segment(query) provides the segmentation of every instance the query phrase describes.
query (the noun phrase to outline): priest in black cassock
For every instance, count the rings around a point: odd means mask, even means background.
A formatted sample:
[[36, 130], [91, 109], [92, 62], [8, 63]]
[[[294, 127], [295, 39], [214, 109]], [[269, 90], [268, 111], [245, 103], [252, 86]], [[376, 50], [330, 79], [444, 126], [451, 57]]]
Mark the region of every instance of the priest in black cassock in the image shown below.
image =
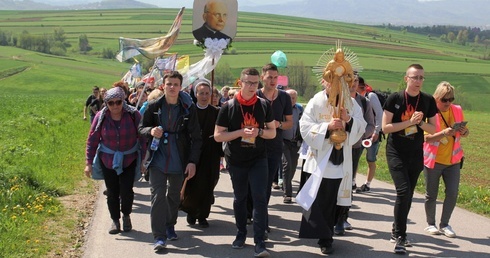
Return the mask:
[[197, 113], [199, 122], [201, 129], [201, 134], [203, 141], [200, 160], [196, 169], [196, 175], [186, 183], [184, 195], [181, 205], [181, 210], [187, 213], [187, 221], [189, 225], [195, 225], [197, 219], [200, 226], [204, 228], [209, 226], [207, 219], [209, 217], [211, 206], [214, 202], [214, 190], [219, 178], [220, 157], [222, 156], [222, 144], [215, 141], [213, 136], [215, 125], [219, 110], [217, 107], [210, 105], [211, 96], [211, 84], [209, 80], [205, 79], [200, 79], [193, 83], [194, 93], [197, 99]]

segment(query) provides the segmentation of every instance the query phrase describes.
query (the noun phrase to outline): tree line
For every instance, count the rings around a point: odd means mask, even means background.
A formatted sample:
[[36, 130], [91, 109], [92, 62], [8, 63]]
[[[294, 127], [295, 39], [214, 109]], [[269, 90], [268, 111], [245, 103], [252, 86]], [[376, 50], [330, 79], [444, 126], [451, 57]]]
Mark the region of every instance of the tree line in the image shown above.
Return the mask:
[[[25, 30], [18, 35], [15, 34], [9, 31], [4, 31], [0, 30], [0, 46], [13, 46], [28, 50], [61, 56], [65, 56], [67, 53], [67, 49], [72, 46], [67, 40], [64, 30], [60, 27], [55, 29], [52, 34], [48, 34], [34, 35]], [[89, 43], [88, 37], [84, 34], [79, 36], [79, 52], [85, 53], [93, 49], [92, 48]]]
[[440, 40], [444, 42], [455, 43], [463, 45], [467, 45], [469, 43], [484, 44], [488, 49], [488, 45], [490, 45], [490, 30], [483, 30], [477, 27], [454, 26], [448, 25], [436, 25], [419, 27], [411, 26], [397, 26], [390, 24], [382, 24], [384, 25], [374, 27], [381, 27], [394, 30], [399, 30], [404, 32], [408, 32], [425, 35], [432, 37], [440, 38]]

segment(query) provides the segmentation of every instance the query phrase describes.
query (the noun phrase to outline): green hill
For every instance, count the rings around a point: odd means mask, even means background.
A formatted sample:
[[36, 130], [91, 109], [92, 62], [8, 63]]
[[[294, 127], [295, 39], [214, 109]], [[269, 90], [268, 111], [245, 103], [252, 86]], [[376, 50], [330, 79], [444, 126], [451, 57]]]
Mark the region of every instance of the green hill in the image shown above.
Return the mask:
[[[0, 11], [0, 33], [12, 34], [17, 37], [24, 31], [34, 35], [53, 34], [54, 30], [62, 28], [70, 45], [65, 56], [49, 55], [13, 47], [0, 46], [0, 120], [0, 208], [0, 253], [2, 257], [26, 257], [55, 256], [69, 249], [80, 253], [80, 236], [87, 218], [86, 211], [66, 208], [55, 197], [66, 196], [81, 200], [92, 195], [93, 187], [83, 175], [85, 141], [90, 124], [82, 119], [83, 105], [93, 86], [109, 87], [125, 73], [131, 64], [101, 58], [103, 50], [119, 51], [118, 37], [146, 39], [161, 36], [167, 32], [178, 10], [174, 9], [129, 9], [123, 10], [44, 11]], [[445, 80], [458, 87], [459, 97], [457, 101], [464, 106], [472, 133], [463, 143], [467, 159], [462, 177], [459, 205], [485, 215], [490, 214], [489, 174], [485, 169], [490, 166], [485, 154], [489, 152], [488, 123], [485, 118], [490, 110], [490, 105], [484, 104], [490, 96], [490, 62], [482, 58], [489, 55], [483, 45], [464, 46], [439, 42], [437, 38], [379, 28], [320, 20], [241, 12], [239, 16], [238, 31], [232, 45], [233, 54], [224, 55], [219, 62], [230, 66], [236, 78], [243, 67], [260, 67], [269, 62], [273, 51], [280, 50], [286, 53], [290, 64], [300, 62], [309, 67], [314, 66], [324, 51], [334, 47], [338, 39], [357, 54], [364, 69], [361, 75], [376, 88], [397, 90], [408, 64], [420, 63], [426, 68], [424, 91], [432, 93], [439, 82]], [[203, 50], [193, 45], [192, 28], [192, 11], [186, 9], [179, 39], [170, 51], [191, 56], [191, 64], [203, 58]], [[86, 34], [93, 49], [86, 54], [79, 54], [78, 41], [81, 34]], [[30, 212], [26, 207], [32, 207], [31, 196], [40, 196], [47, 199], [40, 210]], [[384, 156], [380, 153], [378, 178], [388, 178]], [[282, 71], [287, 74], [294, 68], [290, 67]], [[319, 86], [312, 82], [311, 88]]]
[[[266, 14], [248, 13], [239, 13], [237, 34], [233, 42], [233, 55], [225, 55], [220, 62], [229, 64], [237, 77], [242, 68], [250, 66], [259, 67], [268, 62], [272, 53], [277, 50], [281, 50], [287, 54], [289, 63], [302, 62], [307, 66], [314, 66], [322, 53], [335, 46], [336, 40], [341, 39], [344, 46], [349, 48], [357, 54], [364, 69], [362, 75], [370, 85], [381, 89], [394, 91], [398, 88], [406, 67], [412, 63], [421, 63], [426, 69], [425, 91], [432, 92], [440, 81], [445, 80], [459, 87], [464, 96], [459, 102], [467, 109], [482, 111], [490, 111], [490, 106], [483, 104], [478, 98], [490, 98], [490, 61], [481, 59], [489, 54], [484, 45], [471, 44], [467, 46], [440, 42], [437, 38], [410, 33], [366, 26], [320, 20]], [[58, 63], [66, 69], [65, 62], [88, 69], [102, 62], [106, 68], [97, 71], [103, 78], [109, 71], [123, 73], [129, 64], [119, 64], [115, 61], [109, 62], [100, 58], [101, 53], [105, 48], [118, 52], [118, 37], [125, 37], [142, 39], [156, 37], [166, 33], [177, 13], [177, 9], [127, 9], [123, 10], [46, 11], [0, 11], [1, 31], [19, 35], [23, 30], [35, 35], [52, 34], [54, 30], [61, 27], [66, 34], [67, 40], [73, 46], [68, 52], [69, 58], [50, 57], [32, 53], [14, 60], [7, 54], [13, 50], [2, 49], [2, 56], [12, 62], [21, 62], [23, 66], [30, 62], [30, 58], [64, 61]], [[192, 44], [192, 10], [185, 10], [182, 28], [178, 40], [170, 51], [190, 55], [192, 63], [202, 58], [202, 50]], [[84, 55], [78, 54], [78, 36], [86, 34], [93, 50]], [[85, 85], [108, 83], [118, 78], [108, 77], [108, 81], [88, 80]]]

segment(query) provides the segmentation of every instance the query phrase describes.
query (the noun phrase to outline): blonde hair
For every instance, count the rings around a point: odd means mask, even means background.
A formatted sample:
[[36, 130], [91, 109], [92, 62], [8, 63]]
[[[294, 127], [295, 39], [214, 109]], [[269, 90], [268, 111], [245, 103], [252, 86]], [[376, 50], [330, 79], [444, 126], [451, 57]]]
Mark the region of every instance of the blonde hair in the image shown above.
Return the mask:
[[158, 89], [155, 89], [148, 95], [147, 100], [149, 101], [160, 98], [162, 95], [163, 97], [164, 92], [162, 90]]
[[434, 92], [433, 96], [436, 100], [444, 98], [446, 96], [450, 98], [454, 98], [454, 91], [455, 89], [449, 82], [445, 81], [441, 81], [436, 88], [435, 92]]
[[236, 95], [237, 90], [235, 89], [230, 89], [228, 92], [228, 94], [229, 98], [234, 97], [235, 93]]

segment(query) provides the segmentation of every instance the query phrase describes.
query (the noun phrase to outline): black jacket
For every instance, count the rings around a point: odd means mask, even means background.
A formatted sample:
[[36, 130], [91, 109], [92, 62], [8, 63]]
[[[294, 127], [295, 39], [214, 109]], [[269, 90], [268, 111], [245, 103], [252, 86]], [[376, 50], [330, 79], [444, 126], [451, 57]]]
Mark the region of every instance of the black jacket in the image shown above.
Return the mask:
[[[184, 170], [188, 163], [192, 163], [197, 164], [199, 161], [202, 143], [201, 132], [197, 114], [196, 107], [188, 94], [184, 92], [179, 92], [179, 102], [181, 110], [180, 114], [182, 114], [178, 119], [174, 129], [177, 134], [177, 144], [182, 163]], [[143, 117], [138, 127], [139, 133], [152, 141], [151, 130], [152, 128], [158, 126], [162, 126], [159, 115], [165, 96], [149, 103], [147, 109], [144, 113]], [[152, 160], [154, 152], [148, 148], [149, 152], [149, 161]]]

